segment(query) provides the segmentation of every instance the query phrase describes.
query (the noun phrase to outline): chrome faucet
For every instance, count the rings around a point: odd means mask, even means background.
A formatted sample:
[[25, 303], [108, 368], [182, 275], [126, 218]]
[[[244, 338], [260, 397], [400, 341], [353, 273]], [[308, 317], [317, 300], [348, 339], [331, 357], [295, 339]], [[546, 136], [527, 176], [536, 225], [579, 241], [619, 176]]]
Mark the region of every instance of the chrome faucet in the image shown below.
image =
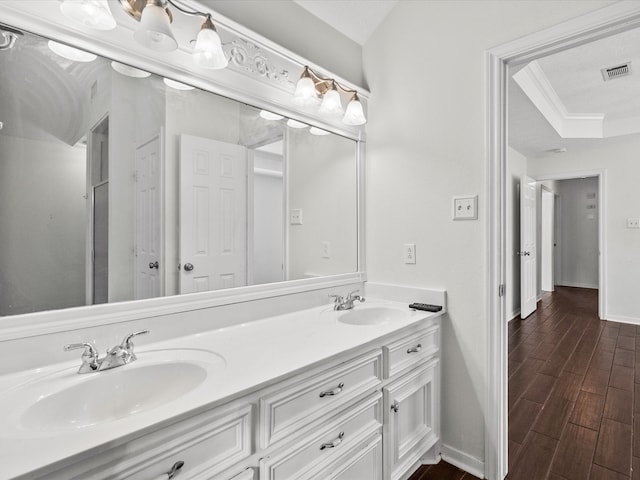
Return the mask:
[[120, 344], [108, 349], [104, 358], [100, 359], [97, 351], [93, 345], [86, 343], [69, 344], [64, 346], [65, 351], [82, 348], [85, 349], [81, 358], [83, 362], [78, 371], [79, 374], [89, 373], [106, 370], [118, 367], [135, 361], [137, 357], [134, 353], [134, 345], [132, 340], [134, 336], [150, 333], [148, 329], [128, 334]]
[[348, 294], [346, 299], [339, 295], [329, 295], [329, 297], [334, 298], [334, 305], [333, 309], [339, 311], [344, 310], [348, 310], [354, 308], [354, 303], [356, 300], [360, 302], [364, 302], [365, 298], [354, 294], [359, 292], [359, 289]]

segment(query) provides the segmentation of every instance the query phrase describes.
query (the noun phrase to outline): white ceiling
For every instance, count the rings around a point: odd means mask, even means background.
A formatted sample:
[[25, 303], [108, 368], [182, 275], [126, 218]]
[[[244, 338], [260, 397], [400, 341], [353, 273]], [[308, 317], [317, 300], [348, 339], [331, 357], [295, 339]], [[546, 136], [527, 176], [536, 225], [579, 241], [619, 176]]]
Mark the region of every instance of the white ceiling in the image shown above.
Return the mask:
[[[534, 65], [522, 66], [512, 69], [510, 73], [521, 76], [521, 71], [534, 67], [534, 71], [541, 72], [543, 81], [550, 89], [539, 97], [547, 99], [546, 108], [533, 105], [541, 99], [528, 97], [517, 83], [512, 80], [509, 87], [509, 144], [528, 158], [543, 156], [557, 149], [577, 150], [589, 148], [596, 143], [615, 140], [624, 134], [640, 134], [640, 30], [631, 30], [570, 49], [536, 60]], [[631, 75], [607, 81], [603, 80], [601, 69], [627, 62], [631, 62]], [[556, 108], [556, 116], [548, 111], [554, 103]], [[557, 113], [564, 110], [564, 119], [559, 119]], [[597, 119], [601, 117], [599, 127]]]
[[292, 0], [296, 3], [340, 32], [360, 45], [364, 45], [376, 29], [399, 0]]

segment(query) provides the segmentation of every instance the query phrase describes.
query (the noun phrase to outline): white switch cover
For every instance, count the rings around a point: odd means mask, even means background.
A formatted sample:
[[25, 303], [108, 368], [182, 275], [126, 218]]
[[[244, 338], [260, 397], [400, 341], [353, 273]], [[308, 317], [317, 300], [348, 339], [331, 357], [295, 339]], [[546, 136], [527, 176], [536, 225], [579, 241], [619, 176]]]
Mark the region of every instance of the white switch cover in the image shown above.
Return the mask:
[[478, 218], [477, 213], [477, 195], [473, 196], [462, 196], [453, 198], [453, 220], [475, 220]]
[[293, 225], [302, 225], [302, 209], [291, 209], [290, 212], [290, 224]]
[[637, 229], [640, 228], [640, 219], [636, 218], [628, 218], [627, 221], [627, 228]]
[[416, 264], [416, 245], [414, 244], [404, 244], [403, 248], [404, 256], [404, 263], [407, 264]]
[[331, 245], [329, 241], [323, 241], [322, 244], [322, 258], [329, 259], [331, 258]]

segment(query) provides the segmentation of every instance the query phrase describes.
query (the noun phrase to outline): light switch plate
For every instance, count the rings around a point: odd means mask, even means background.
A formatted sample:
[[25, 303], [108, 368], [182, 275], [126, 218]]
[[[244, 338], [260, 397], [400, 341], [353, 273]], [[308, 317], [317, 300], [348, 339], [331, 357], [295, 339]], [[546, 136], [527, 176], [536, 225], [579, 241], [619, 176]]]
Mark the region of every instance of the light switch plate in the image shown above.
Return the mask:
[[627, 221], [627, 228], [636, 229], [640, 228], [640, 219], [636, 218], [628, 218]]
[[472, 196], [459, 196], [453, 198], [453, 220], [477, 220], [478, 216], [477, 211], [477, 203], [478, 195]]

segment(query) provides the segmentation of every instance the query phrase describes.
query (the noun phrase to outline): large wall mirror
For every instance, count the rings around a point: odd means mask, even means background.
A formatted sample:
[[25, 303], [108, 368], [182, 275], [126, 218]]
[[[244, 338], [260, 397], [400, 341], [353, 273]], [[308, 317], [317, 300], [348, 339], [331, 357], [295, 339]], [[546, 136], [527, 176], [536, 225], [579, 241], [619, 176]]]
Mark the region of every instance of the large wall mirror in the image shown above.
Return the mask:
[[20, 31], [15, 42], [0, 49], [0, 316], [238, 287], [354, 272], [358, 271], [357, 142], [280, 117], [245, 104], [94, 55], [84, 56], [39, 36]]

